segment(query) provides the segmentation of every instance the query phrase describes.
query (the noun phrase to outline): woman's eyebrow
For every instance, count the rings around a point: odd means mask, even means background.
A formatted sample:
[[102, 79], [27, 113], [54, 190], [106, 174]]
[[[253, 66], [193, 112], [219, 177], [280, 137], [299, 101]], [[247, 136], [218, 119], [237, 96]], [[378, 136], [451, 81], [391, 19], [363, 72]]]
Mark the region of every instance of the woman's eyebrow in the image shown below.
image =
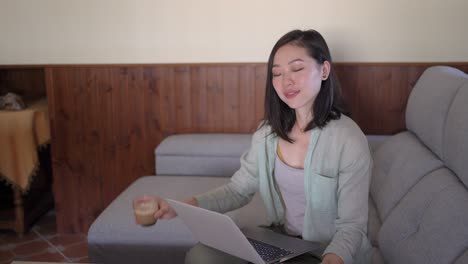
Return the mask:
[[291, 64], [295, 62], [303, 62], [305, 61], [299, 58], [296, 59], [294, 59], [288, 62], [290, 63], [287, 64]]
[[[288, 66], [289, 65], [295, 62], [303, 62], [305, 61], [299, 58], [295, 59], [294, 59], [288, 62]], [[280, 65], [278, 64], [274, 64], [273, 63], [272, 68], [276, 67], [280, 67]]]

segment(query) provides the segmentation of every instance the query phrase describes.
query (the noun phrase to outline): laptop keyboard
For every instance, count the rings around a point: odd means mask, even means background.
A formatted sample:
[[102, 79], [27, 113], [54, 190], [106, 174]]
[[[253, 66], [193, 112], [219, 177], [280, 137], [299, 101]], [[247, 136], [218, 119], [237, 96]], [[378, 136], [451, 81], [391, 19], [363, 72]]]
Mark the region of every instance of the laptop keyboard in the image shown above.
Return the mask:
[[247, 237], [248, 240], [259, 254], [262, 258], [266, 262], [281, 258], [290, 254], [292, 254], [292, 252], [272, 245], [248, 238]]

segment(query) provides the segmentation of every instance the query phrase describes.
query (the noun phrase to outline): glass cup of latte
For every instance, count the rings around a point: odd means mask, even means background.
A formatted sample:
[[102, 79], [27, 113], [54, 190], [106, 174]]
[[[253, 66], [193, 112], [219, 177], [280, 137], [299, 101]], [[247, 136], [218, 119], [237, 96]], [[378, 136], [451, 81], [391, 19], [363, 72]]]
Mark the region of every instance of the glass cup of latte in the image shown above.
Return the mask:
[[156, 223], [156, 219], [154, 217], [155, 212], [158, 210], [158, 204], [156, 198], [151, 196], [145, 195], [144, 195], [133, 200], [133, 208], [137, 224], [139, 224], [143, 226], [148, 226], [152, 225]]

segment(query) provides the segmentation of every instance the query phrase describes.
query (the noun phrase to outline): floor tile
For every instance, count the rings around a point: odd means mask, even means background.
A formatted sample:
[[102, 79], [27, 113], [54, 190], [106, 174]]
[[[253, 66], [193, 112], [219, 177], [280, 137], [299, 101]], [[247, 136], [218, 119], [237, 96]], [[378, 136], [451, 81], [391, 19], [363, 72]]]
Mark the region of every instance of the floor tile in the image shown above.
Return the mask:
[[78, 260], [80, 264], [81, 263], [89, 263], [89, 261], [88, 257], [86, 257]]
[[0, 263], [7, 262], [7, 261], [11, 261], [13, 259], [14, 255], [10, 250], [0, 250]]
[[89, 261], [88, 257], [84, 257], [84, 258], [71, 259], [70, 258], [71, 262], [76, 263], [89, 263]]
[[69, 246], [65, 248], [62, 252], [65, 256], [72, 259], [83, 258], [88, 256], [88, 247], [87, 243], [83, 243], [85, 242]]
[[31, 261], [58, 262], [65, 262], [66, 260], [63, 255], [58, 252], [51, 250], [46, 250], [46, 251], [36, 254], [31, 255], [23, 258], [24, 261]]
[[61, 246], [65, 247], [69, 245], [85, 242], [87, 241], [86, 236], [84, 235], [75, 235], [61, 234], [57, 234], [57, 235], [50, 237], [46, 239], [55, 246]]
[[55, 212], [51, 211], [41, 217], [23, 237], [18, 237], [15, 232], [8, 230], [0, 230], [0, 264], [10, 264], [13, 260], [24, 261], [51, 262], [63, 262], [88, 263], [88, 250], [86, 234], [58, 234], [56, 229]]
[[13, 244], [19, 244], [29, 242], [40, 239], [34, 232], [29, 232], [20, 237], [14, 232], [10, 231], [8, 231], [1, 233], [5, 236], [1, 240], [8, 244], [12, 243]]
[[12, 259], [4, 261], [0, 261], [0, 264], [9, 264], [13, 261], [14, 261], [13, 257]]
[[10, 250], [16, 255], [23, 256], [27, 256], [42, 252], [49, 248], [50, 246], [46, 241], [40, 240], [36, 240], [38, 241], [33, 241], [17, 245], [13, 248]]

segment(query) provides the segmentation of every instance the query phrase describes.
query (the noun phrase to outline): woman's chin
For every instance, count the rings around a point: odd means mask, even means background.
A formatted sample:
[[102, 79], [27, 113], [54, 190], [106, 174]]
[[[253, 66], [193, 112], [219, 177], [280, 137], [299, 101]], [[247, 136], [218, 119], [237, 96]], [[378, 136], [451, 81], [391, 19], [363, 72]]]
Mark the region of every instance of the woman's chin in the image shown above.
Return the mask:
[[301, 107], [300, 106], [300, 105], [296, 103], [292, 102], [285, 102], [288, 107], [295, 110]]

